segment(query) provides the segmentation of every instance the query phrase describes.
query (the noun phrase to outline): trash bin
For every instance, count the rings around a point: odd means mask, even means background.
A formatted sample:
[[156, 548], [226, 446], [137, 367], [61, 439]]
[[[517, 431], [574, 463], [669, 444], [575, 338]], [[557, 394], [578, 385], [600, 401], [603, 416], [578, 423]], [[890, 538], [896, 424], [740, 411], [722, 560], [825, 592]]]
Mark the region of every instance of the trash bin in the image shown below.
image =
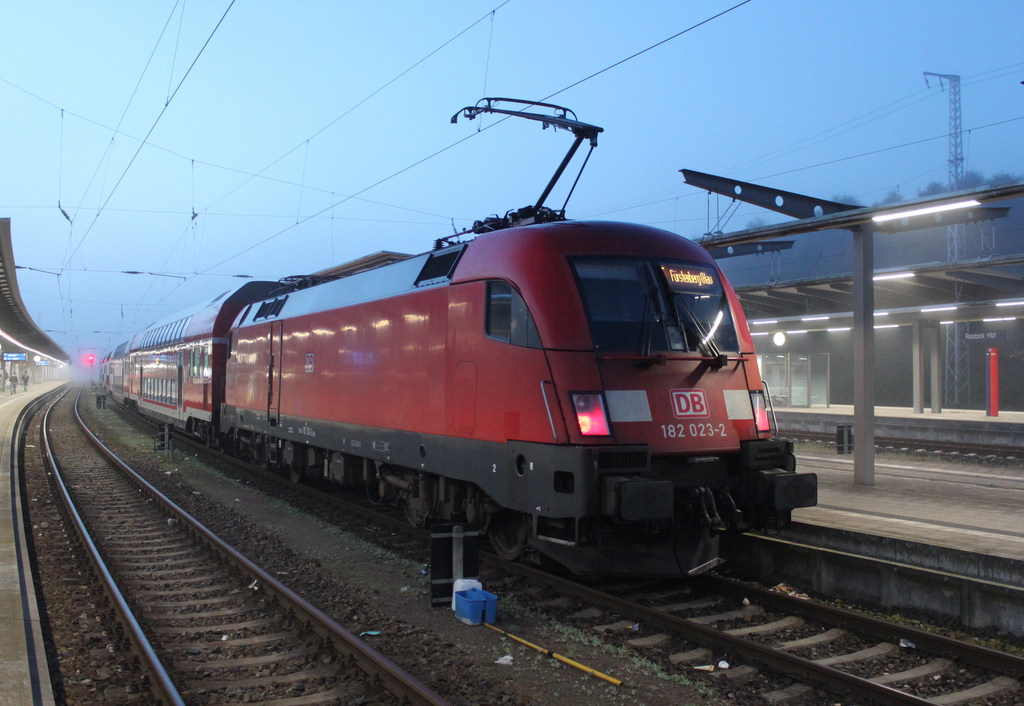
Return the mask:
[[852, 454], [853, 450], [853, 424], [837, 424], [836, 435], [836, 445], [838, 454]]

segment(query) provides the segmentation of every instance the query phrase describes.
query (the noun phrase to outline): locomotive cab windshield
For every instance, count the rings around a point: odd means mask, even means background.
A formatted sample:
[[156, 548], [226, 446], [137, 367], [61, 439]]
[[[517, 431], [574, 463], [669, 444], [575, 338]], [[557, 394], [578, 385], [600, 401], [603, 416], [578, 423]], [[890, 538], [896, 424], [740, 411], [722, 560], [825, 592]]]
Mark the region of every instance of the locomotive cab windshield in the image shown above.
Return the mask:
[[634, 353], [643, 356], [659, 353], [694, 352], [706, 357], [716, 358], [724, 351], [736, 353], [739, 348], [734, 322], [723, 287], [714, 268], [690, 262], [668, 262], [649, 259], [575, 258], [572, 262], [587, 315], [596, 352]]

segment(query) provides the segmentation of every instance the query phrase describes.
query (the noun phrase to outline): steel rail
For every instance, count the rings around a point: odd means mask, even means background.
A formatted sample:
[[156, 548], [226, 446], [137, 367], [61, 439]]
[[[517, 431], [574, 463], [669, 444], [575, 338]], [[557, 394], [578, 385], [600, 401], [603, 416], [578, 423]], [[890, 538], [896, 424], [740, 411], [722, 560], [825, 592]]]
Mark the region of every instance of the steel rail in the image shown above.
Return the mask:
[[761, 644], [749, 641], [653, 608], [649, 607], [599, 591], [524, 565], [503, 563], [503, 568], [546, 584], [559, 591], [577, 596], [621, 614], [630, 616], [663, 631], [677, 633], [689, 641], [731, 651], [752, 662], [763, 665], [775, 672], [789, 675], [801, 680], [814, 683], [833, 693], [872, 699], [883, 706], [935, 706], [927, 700], [853, 675]]
[[[901, 448], [916, 449], [923, 449], [930, 452], [938, 451], [947, 452], [956, 452], [962, 454], [961, 459], [968, 453], [975, 453], [979, 456], [992, 455], [997, 456], [1020, 455], [1018, 447], [1007, 445], [940, 441], [875, 436], [874, 441], [876, 449], [887, 450], [888, 445], [897, 450]], [[780, 429], [778, 436], [796, 441], [805, 440], [816, 442], [834, 442], [836, 438], [835, 433], [786, 429]], [[920, 456], [914, 456], [914, 460], [921, 460]]]
[[[481, 559], [487, 564], [547, 585], [560, 592], [576, 596], [624, 615], [629, 615], [661, 630], [678, 634], [695, 643], [731, 650], [745, 659], [762, 665], [776, 672], [819, 685], [833, 693], [872, 699], [883, 706], [924, 706], [933, 702], [887, 686], [879, 685], [857, 676], [757, 643], [748, 641], [655, 609], [607, 594], [526, 564], [504, 561], [489, 552], [480, 551]], [[802, 611], [806, 617], [830, 624], [856, 625], [865, 635], [890, 639], [902, 637], [910, 639], [923, 651], [955, 655], [974, 665], [1013, 675], [1020, 674], [1024, 661], [1017, 657], [911, 628], [907, 628], [829, 606], [790, 597], [725, 579], [701, 577], [709, 585], [715, 581], [715, 590], [733, 596], [745, 591], [767, 605], [778, 606], [788, 612]], [[389, 517], [307, 486], [297, 485], [292, 489], [349, 509], [367, 518], [424, 539], [429, 538], [429, 532], [411, 527], [405, 520]], [[251, 471], [253, 466], [224, 455], [222, 459]], [[183, 434], [181, 438], [198, 449], [206, 449]], [[274, 475], [274, 480], [285, 481]]]
[[224, 557], [241, 572], [258, 581], [261, 589], [310, 627], [316, 634], [331, 641], [338, 651], [351, 657], [363, 671], [378, 678], [386, 689], [400, 699], [407, 699], [410, 703], [434, 706], [452, 706], [449, 702], [407, 673], [391, 660], [375, 650], [351, 632], [307, 601], [218, 537], [135, 472], [101, 441], [87, 426], [75, 406], [75, 414], [79, 425], [95, 447], [138, 486], [142, 492], [160, 504], [186, 528]]
[[120, 590], [91, 537], [83, 519], [79, 513], [65, 483], [58, 463], [53, 452], [49, 431], [50, 413], [65, 396], [69, 390], [65, 390], [47, 407], [42, 420], [41, 442], [47, 463], [50, 467], [67, 515], [82, 543], [88, 556], [101, 580], [104, 590], [111, 602], [119, 621], [126, 631], [134, 650], [151, 678], [150, 683], [154, 694], [169, 706], [184, 706], [185, 703]]
[[972, 665], [1017, 678], [1024, 676], [1024, 657], [1001, 652], [908, 626], [900, 625], [857, 613], [775, 592], [767, 589], [719, 576], [707, 576], [696, 579], [709, 590], [737, 600], [748, 598], [765, 606], [788, 613], [794, 613], [811, 620], [832, 624], [842, 624], [857, 633], [888, 642], [897, 642], [901, 639], [908, 639], [915, 644], [918, 650], [939, 655], [954, 656]]

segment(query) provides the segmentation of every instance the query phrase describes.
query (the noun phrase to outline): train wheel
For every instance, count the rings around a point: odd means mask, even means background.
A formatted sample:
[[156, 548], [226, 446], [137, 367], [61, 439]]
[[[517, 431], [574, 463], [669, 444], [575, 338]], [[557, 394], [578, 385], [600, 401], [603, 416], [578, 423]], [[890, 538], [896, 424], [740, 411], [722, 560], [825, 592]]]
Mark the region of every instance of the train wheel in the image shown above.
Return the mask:
[[492, 546], [500, 558], [507, 561], [514, 561], [520, 557], [526, 545], [530, 519], [528, 515], [518, 512], [506, 511], [498, 514], [491, 519], [488, 535], [491, 541]]
[[410, 525], [417, 528], [423, 528], [426, 524], [427, 517], [410, 506], [409, 502], [403, 502], [402, 506], [407, 520]]

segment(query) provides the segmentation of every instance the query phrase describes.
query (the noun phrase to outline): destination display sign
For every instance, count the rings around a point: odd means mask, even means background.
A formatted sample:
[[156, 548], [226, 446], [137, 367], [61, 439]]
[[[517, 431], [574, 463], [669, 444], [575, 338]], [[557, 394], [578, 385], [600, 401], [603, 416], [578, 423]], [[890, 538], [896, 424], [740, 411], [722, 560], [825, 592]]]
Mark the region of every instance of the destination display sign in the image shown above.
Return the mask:
[[3, 353], [3, 359], [5, 362], [10, 361], [26, 361], [26, 353]]
[[697, 293], [716, 289], [717, 279], [715, 270], [694, 266], [660, 265], [672, 292]]

